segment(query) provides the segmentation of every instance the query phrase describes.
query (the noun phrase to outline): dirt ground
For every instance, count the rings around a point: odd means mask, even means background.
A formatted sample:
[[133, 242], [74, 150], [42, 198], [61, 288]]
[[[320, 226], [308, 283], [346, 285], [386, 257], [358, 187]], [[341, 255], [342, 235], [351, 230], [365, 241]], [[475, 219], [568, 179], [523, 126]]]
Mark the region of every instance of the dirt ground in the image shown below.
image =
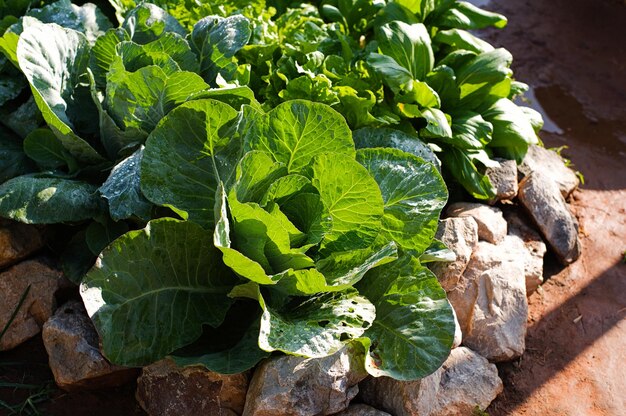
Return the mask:
[[[489, 31], [486, 36], [495, 44], [504, 46], [513, 53], [516, 78], [532, 85], [531, 104], [547, 116], [546, 130], [541, 136], [547, 147], [570, 146], [562, 152], [585, 176], [585, 185], [573, 195], [573, 207], [580, 221], [583, 257], [565, 270], [550, 258], [544, 272], [549, 278], [540, 291], [530, 297], [530, 316], [526, 353], [518, 361], [499, 366], [505, 385], [504, 393], [488, 408], [489, 415], [622, 416], [626, 411], [626, 265], [623, 260], [626, 246], [626, 45], [626, 3], [620, 0], [494, 0], [490, 2], [476, 1], [509, 17], [509, 25], [503, 31]], [[0, 399], [13, 403], [20, 402], [31, 396], [33, 401], [45, 399], [38, 407], [40, 414], [60, 416], [142, 415], [134, 400], [133, 386], [105, 392], [68, 394], [54, 388], [41, 338], [35, 338], [16, 350], [0, 355], [1, 382], [9, 380], [27, 385], [33, 383], [31, 389], [0, 387]]]
[[563, 270], [553, 261], [547, 262], [545, 273], [549, 278], [540, 291], [530, 297], [530, 317], [526, 352], [520, 360], [499, 367], [505, 386], [504, 392], [488, 410], [489, 415], [620, 416], [626, 414], [626, 268], [623, 258], [626, 247], [626, 75], [626, 3], [621, 1], [543, 0], [512, 1], [493, 0], [488, 7], [507, 16], [510, 22], [505, 30], [489, 33], [490, 40], [509, 49], [515, 58], [515, 77], [534, 86], [534, 106], [548, 116], [547, 132], [541, 135], [547, 147], [570, 146], [563, 152], [584, 175], [586, 184], [573, 197], [573, 207], [580, 221], [583, 256], [571, 266]]

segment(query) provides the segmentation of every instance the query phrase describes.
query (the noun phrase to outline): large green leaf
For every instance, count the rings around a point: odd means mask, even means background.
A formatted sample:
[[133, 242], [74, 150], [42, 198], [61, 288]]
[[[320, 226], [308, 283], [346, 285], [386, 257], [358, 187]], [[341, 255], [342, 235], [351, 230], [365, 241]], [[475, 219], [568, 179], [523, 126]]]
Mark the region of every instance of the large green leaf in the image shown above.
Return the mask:
[[99, 189], [100, 193], [108, 200], [109, 210], [111, 217], [116, 221], [129, 218], [135, 216], [144, 220], [150, 219], [152, 204], [142, 195], [140, 187], [140, 168], [144, 150], [143, 146], [130, 156], [119, 163], [112, 169], [108, 178]]
[[237, 65], [233, 60], [234, 55], [248, 43], [251, 35], [250, 21], [242, 15], [233, 15], [225, 18], [217, 16], [209, 16], [202, 19], [195, 24], [191, 36], [191, 41], [199, 58], [201, 68], [200, 73], [207, 82], [214, 83], [218, 73], [227, 81], [231, 80], [237, 70]]
[[95, 43], [96, 39], [104, 34], [113, 25], [97, 6], [91, 3], [87, 3], [81, 6], [75, 5], [69, 0], [58, 0], [39, 9], [32, 9], [26, 14], [35, 18], [44, 23], [55, 23], [63, 27], [84, 33], [87, 39], [91, 44]]
[[488, 42], [484, 41], [467, 31], [458, 29], [450, 29], [437, 32], [434, 38], [434, 41], [450, 46], [454, 49], [459, 49], [468, 50], [477, 53], [488, 52], [494, 49]]
[[[351, 155], [355, 152], [350, 130], [344, 118], [338, 113], [327, 105], [300, 100], [292, 100], [279, 105], [266, 115], [266, 126], [253, 134], [247, 135], [246, 150], [262, 150], [270, 153], [276, 161], [284, 163], [290, 173], [299, 173], [317, 155], [330, 152]], [[261, 119], [260, 114], [256, 117]]]
[[527, 151], [529, 145], [538, 143], [538, 138], [533, 127], [531, 120], [523, 109], [507, 99], [500, 99], [493, 104], [490, 108], [483, 112], [483, 117], [493, 125], [493, 138], [489, 145], [501, 151], [502, 155], [516, 160], [520, 164]]
[[398, 93], [413, 80], [413, 76], [410, 71], [402, 66], [390, 56], [374, 53], [373, 53], [367, 56], [367, 62], [374, 70], [380, 74], [385, 83], [394, 93]]
[[[270, 355], [269, 353], [260, 349], [258, 345], [258, 341], [260, 326], [258, 318], [244, 333], [240, 340], [234, 345], [228, 348], [222, 350], [194, 356], [186, 355], [172, 355], [171, 358], [180, 366], [192, 366], [201, 365], [211, 371], [221, 374], [239, 374], [252, 368], [260, 361]], [[227, 332], [232, 332], [232, 327], [233, 323], [229, 322]], [[216, 339], [211, 339], [212, 343], [216, 343]]]
[[391, 57], [401, 66], [410, 72], [414, 80], [424, 80], [427, 74], [433, 69], [434, 63], [434, 54], [431, 45], [431, 39], [425, 26], [421, 23], [409, 24], [399, 21], [394, 21], [377, 28], [376, 33], [376, 38], [381, 53]]
[[176, 107], [185, 102], [195, 94], [209, 87], [196, 73], [183, 71], [175, 72], [169, 76], [160, 68], [156, 66], [148, 66], [140, 69], [135, 72], [129, 72], [124, 69], [122, 62], [119, 60], [111, 65], [111, 69], [107, 76], [107, 91], [105, 103], [109, 113], [118, 124], [125, 129], [139, 129], [149, 133], [153, 130], [163, 117]]
[[214, 210], [216, 190], [220, 181], [226, 182], [234, 172], [241, 155], [241, 142], [235, 136], [230, 126], [238, 113], [226, 104], [208, 99], [185, 103], [172, 111], [151, 134], [147, 140], [141, 167], [141, 189], [147, 199], [156, 204], [170, 206], [187, 213], [189, 219], [210, 229], [214, 224]]
[[441, 154], [443, 164], [458, 182], [475, 198], [485, 200], [495, 197], [495, 190], [488, 177], [479, 171], [467, 153], [454, 147], [446, 146], [444, 150]]
[[43, 169], [54, 169], [67, 166], [70, 172], [76, 171], [78, 165], [75, 159], [65, 148], [51, 130], [45, 129], [38, 129], [31, 132], [24, 140], [23, 144], [24, 152]]
[[440, 162], [431, 148], [416, 136], [408, 134], [400, 130], [388, 128], [375, 128], [365, 127], [354, 132], [353, 137], [357, 149], [367, 148], [388, 147], [398, 149], [414, 155], [434, 164], [436, 166], [440, 166]]
[[482, 149], [492, 140], [493, 125], [489, 122], [484, 120], [481, 115], [472, 111], [460, 111], [452, 115], [452, 138], [442, 138], [441, 141], [461, 149]]
[[129, 34], [121, 27], [116, 29], [111, 29], [97, 39], [91, 50], [89, 66], [93, 74], [97, 87], [103, 89], [106, 85], [106, 76], [111, 66], [116, 59], [117, 55], [117, 45], [122, 42], [131, 40]]
[[13, 137], [7, 130], [0, 126], [0, 183], [4, 182], [14, 177], [28, 173], [36, 169], [32, 162], [27, 156], [23, 150], [18, 140]]
[[35, 224], [49, 224], [80, 221], [90, 219], [98, 215], [102, 212], [103, 205], [95, 186], [79, 181], [44, 175], [24, 175], [9, 180], [0, 185], [0, 216], [13, 219], [21, 222]]
[[459, 106], [466, 109], [474, 109], [485, 103], [485, 99], [490, 96], [494, 96], [495, 99], [508, 97], [510, 89], [510, 78], [512, 74], [510, 67], [512, 60], [511, 54], [505, 49], [500, 48], [492, 51], [482, 53], [455, 69], [457, 80], [457, 84], [460, 89], [460, 101]]
[[86, 75], [89, 56], [89, 45], [83, 34], [70, 29], [66, 29], [54, 24], [43, 24], [34, 19], [24, 19], [25, 28], [19, 39], [17, 54], [19, 65], [29, 82], [36, 102], [45, 120], [66, 149], [78, 160], [92, 165], [104, 160], [92, 146], [80, 137], [74, 130], [78, 126], [90, 130], [97, 126], [97, 119], [88, 126], [90, 118], [98, 113], [92, 101], [88, 86], [82, 85], [88, 80]]
[[268, 351], [281, 351], [292, 354], [308, 357], [325, 357], [341, 349], [347, 341], [360, 337], [363, 333], [374, 321], [376, 313], [372, 304], [354, 290], [349, 290], [344, 292], [327, 294], [312, 297], [299, 304], [276, 310], [270, 307], [265, 307], [261, 322], [259, 344], [262, 349]]
[[315, 158], [311, 166], [311, 178], [313, 186], [318, 190], [323, 204], [327, 207], [332, 220], [332, 229], [325, 235], [321, 245], [321, 251], [328, 253], [339, 251], [345, 251], [367, 247], [371, 245], [379, 234], [384, 205], [380, 190], [375, 180], [369, 175], [368, 171], [351, 157], [338, 154], [323, 154]]
[[448, 10], [439, 17], [435, 23], [437, 26], [473, 30], [485, 28], [489, 26], [493, 26], [497, 28], [502, 28], [506, 26], [507, 22], [507, 18], [500, 14], [484, 10], [476, 6], [469, 2], [463, 1], [456, 1], [453, 7]]
[[147, 365], [192, 342], [202, 334], [202, 324], [217, 326], [221, 324], [231, 303], [227, 294], [236, 281], [223, 267], [218, 253], [213, 246], [210, 233], [193, 223], [165, 218], [150, 222], [145, 229], [127, 233], [111, 244], [101, 255], [96, 265], [85, 277], [81, 286], [81, 295], [90, 316], [102, 338], [102, 345], [105, 356], [114, 363], [129, 366]]
[[128, 13], [122, 26], [130, 35], [132, 40], [140, 44], [145, 44], [153, 41], [170, 32], [175, 33], [185, 38], [187, 33], [184, 27], [173, 17], [161, 8], [151, 3], [142, 3]]
[[455, 327], [454, 315], [445, 293], [433, 273], [421, 265], [415, 257], [405, 254], [395, 262], [381, 268], [376, 268], [369, 272], [357, 286], [360, 292], [376, 306], [376, 319], [364, 335], [371, 341], [370, 351], [366, 358], [366, 370], [374, 376], [386, 376], [401, 380], [414, 380], [425, 377], [438, 369], [448, 356], [453, 342]]
[[362, 149], [357, 152], [357, 160], [367, 169], [377, 182], [383, 195], [384, 204], [384, 213], [382, 219], [381, 239], [395, 241], [403, 250], [413, 250], [420, 253], [428, 248], [437, 230], [440, 213], [447, 201], [448, 193], [444, 182], [437, 170], [432, 164], [408, 153], [395, 149]]

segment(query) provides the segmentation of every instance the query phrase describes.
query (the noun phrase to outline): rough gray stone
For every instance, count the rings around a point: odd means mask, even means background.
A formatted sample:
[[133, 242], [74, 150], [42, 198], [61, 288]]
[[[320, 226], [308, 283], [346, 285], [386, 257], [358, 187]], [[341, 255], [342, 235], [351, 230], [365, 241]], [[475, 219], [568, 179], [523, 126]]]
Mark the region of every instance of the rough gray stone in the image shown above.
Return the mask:
[[88, 389], [95, 389], [119, 386], [133, 380], [138, 374], [137, 370], [113, 365], [104, 358], [99, 350], [99, 342], [98, 335], [81, 302], [77, 301], [71, 301], [58, 308], [54, 315], [44, 324], [42, 332], [43, 341], [49, 358], [49, 364], [57, 384], [60, 388], [70, 391]]
[[541, 172], [547, 175], [557, 186], [563, 197], [567, 198], [573, 190], [577, 188], [580, 182], [579, 179], [573, 171], [566, 166], [562, 158], [555, 152], [536, 145], [531, 145], [522, 163], [517, 170], [525, 177], [534, 172]]
[[525, 248], [520, 238], [508, 235], [501, 244], [495, 245], [485, 242], [479, 242], [463, 277], [475, 287], [476, 299], [471, 316], [471, 320], [464, 335], [463, 344], [491, 361], [497, 362], [510, 360], [520, 356], [524, 351], [528, 312], [528, 305], [525, 286], [524, 264]]
[[358, 383], [367, 376], [361, 364], [350, 347], [346, 347], [331, 356], [319, 359], [307, 359], [300, 357], [284, 356], [268, 359], [258, 366], [250, 384], [243, 416], [321, 416], [330, 415], [345, 410], [358, 392]]
[[558, 256], [562, 263], [569, 264], [576, 260], [580, 255], [580, 243], [578, 239], [578, 223], [576, 219], [571, 213], [563, 197], [560, 193], [555, 183], [547, 176], [539, 172], [535, 172], [520, 181], [519, 200], [539, 229], [545, 240]]
[[34, 226], [20, 223], [4, 219], [0, 219], [0, 269], [20, 261], [26, 258], [42, 248], [44, 243], [40, 230]]
[[481, 409], [485, 409], [503, 389], [502, 381], [499, 379], [496, 367], [478, 354], [465, 347], [461, 347], [453, 350], [448, 358], [441, 368], [434, 373], [420, 380], [408, 382], [402, 382], [385, 377], [375, 378], [369, 378], [361, 384], [361, 397], [365, 403], [388, 412], [396, 416], [448, 416], [471, 415], [477, 406]]
[[456, 255], [456, 260], [452, 262], [434, 262], [429, 265], [430, 269], [437, 277], [443, 288], [447, 291], [452, 290], [457, 284], [470, 259], [472, 252], [478, 241], [477, 225], [475, 220], [469, 216], [464, 218], [449, 218], [440, 221], [438, 230], [436, 234], [436, 238], [444, 242]]
[[543, 283], [543, 270], [544, 256], [547, 250], [546, 246], [538, 233], [528, 225], [529, 220], [525, 218], [516, 211], [510, 211], [504, 214], [509, 227], [509, 235], [515, 236], [519, 238], [523, 241], [528, 253], [525, 259], [525, 268], [526, 290], [528, 296], [535, 292], [538, 287]]
[[347, 407], [349, 408], [333, 416], [391, 416], [389, 413], [382, 411], [376, 409], [370, 406], [363, 404], [354, 404]]
[[490, 180], [496, 191], [496, 197], [490, 201], [491, 204], [504, 200], [511, 200], [516, 197], [518, 190], [518, 174], [517, 165], [514, 160], [498, 159], [494, 159], [500, 163], [500, 166], [496, 168], [488, 168], [485, 173]]
[[232, 375], [223, 375], [212, 372], [201, 366], [186, 367], [182, 368], [177, 366], [172, 360], [165, 359], [143, 368], [142, 373], [137, 382], [136, 398], [143, 409], [151, 416], [192, 416], [201, 415], [224, 416], [234, 416], [241, 415], [244, 405], [249, 378], [248, 373], [244, 373]]
[[507, 234], [507, 224], [503, 216], [502, 211], [498, 208], [478, 203], [473, 203], [461, 202], [452, 204], [449, 206], [446, 212], [450, 217], [472, 217], [476, 221], [478, 228], [478, 235], [479, 239], [487, 241], [494, 244], [501, 242]]
[[11, 349], [39, 333], [43, 325], [53, 313], [56, 305], [54, 296], [61, 282], [61, 272], [50, 267], [40, 260], [28, 260], [13, 266], [0, 274], [0, 328], [4, 328], [5, 323], [9, 322], [10, 318], [16, 309], [22, 296], [30, 285], [29, 291], [10, 326], [0, 341], [0, 351]]

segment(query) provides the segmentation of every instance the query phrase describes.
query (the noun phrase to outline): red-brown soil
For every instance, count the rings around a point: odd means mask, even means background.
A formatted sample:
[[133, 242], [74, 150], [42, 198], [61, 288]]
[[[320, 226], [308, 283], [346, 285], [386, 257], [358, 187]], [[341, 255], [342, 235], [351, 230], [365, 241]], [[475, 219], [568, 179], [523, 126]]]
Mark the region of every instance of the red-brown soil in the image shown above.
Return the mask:
[[499, 367], [505, 386], [504, 392], [488, 410], [489, 415], [620, 416], [626, 414], [626, 265], [623, 260], [626, 247], [626, 46], [626, 3], [620, 1], [542, 0], [511, 1], [495, 0], [488, 7], [509, 16], [509, 24], [506, 30], [488, 33], [490, 40], [509, 49], [515, 58], [514, 67], [517, 78], [531, 84], [544, 112], [558, 127], [550, 126], [552, 131], [561, 130], [561, 134], [545, 133], [541, 135], [547, 147], [570, 146], [563, 152], [585, 176], [585, 185], [573, 197], [573, 208], [580, 221], [583, 255], [577, 262], [562, 271], [554, 262], [548, 262], [545, 271], [549, 278], [540, 291], [530, 297], [530, 316], [526, 352], [520, 360]]

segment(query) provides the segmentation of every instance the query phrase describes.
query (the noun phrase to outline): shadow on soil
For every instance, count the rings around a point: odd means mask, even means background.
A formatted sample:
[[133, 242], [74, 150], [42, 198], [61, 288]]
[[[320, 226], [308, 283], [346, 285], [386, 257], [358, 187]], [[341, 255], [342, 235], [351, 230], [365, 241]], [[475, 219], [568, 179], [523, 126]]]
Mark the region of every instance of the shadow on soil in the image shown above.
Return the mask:
[[[529, 326], [526, 342], [526, 352], [522, 358], [517, 361], [499, 365], [499, 371], [507, 390], [487, 409], [491, 416], [506, 416], [522, 405], [541, 387], [562, 371], [580, 355], [626, 318], [626, 300], [623, 295], [626, 291], [626, 264], [621, 262], [614, 265], [555, 308], [546, 313]], [[559, 281], [551, 281], [547, 284], [561, 286], [560, 290], [566, 290], [566, 284]]]

